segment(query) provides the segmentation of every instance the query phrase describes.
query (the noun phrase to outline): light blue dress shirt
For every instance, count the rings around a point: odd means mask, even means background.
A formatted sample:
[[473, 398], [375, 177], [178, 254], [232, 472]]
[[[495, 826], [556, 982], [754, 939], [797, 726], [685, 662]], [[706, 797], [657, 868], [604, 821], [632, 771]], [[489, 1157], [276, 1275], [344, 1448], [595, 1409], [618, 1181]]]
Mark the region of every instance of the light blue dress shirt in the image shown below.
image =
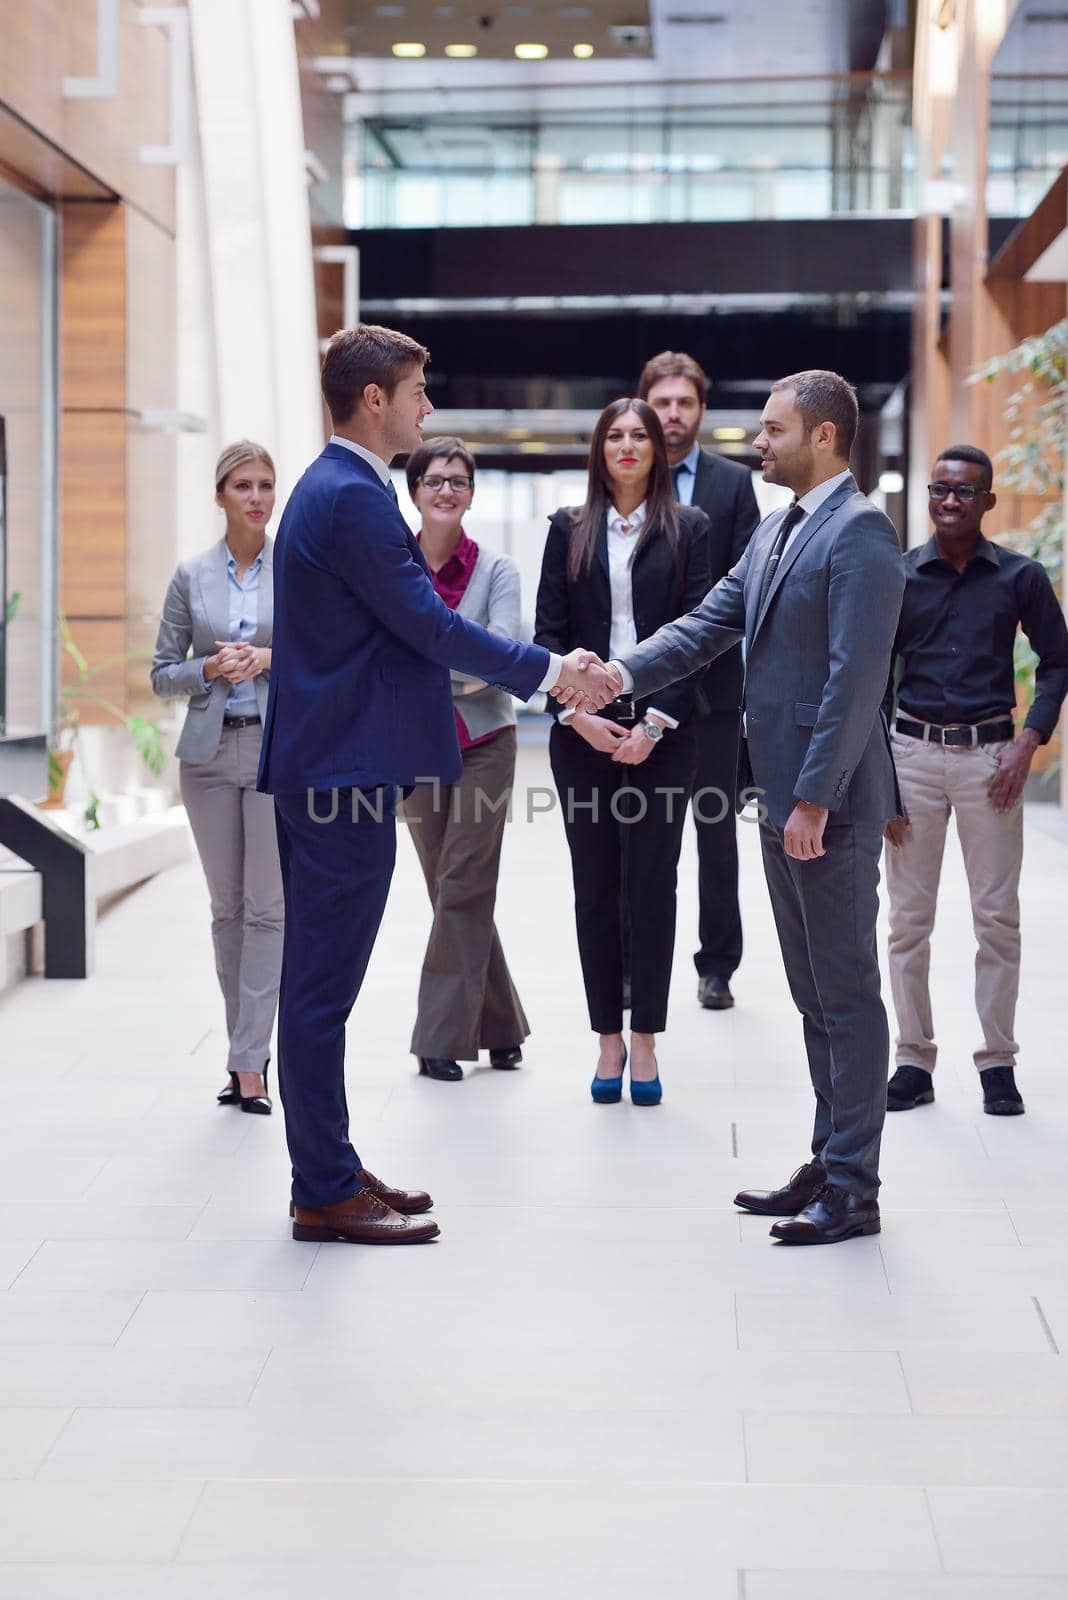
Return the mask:
[[676, 497], [680, 504], [688, 506], [692, 505], [696, 479], [696, 474], [700, 453], [700, 444], [696, 442], [681, 462], [672, 467], [672, 473], [675, 478], [675, 487]]
[[[229, 638], [231, 642], [254, 643], [258, 624], [258, 596], [262, 559], [262, 552], [245, 572], [244, 581], [239, 580], [236, 559], [231, 553], [228, 557]], [[260, 713], [255, 691], [255, 679], [248, 679], [230, 687], [225, 709], [225, 715], [258, 717]]]

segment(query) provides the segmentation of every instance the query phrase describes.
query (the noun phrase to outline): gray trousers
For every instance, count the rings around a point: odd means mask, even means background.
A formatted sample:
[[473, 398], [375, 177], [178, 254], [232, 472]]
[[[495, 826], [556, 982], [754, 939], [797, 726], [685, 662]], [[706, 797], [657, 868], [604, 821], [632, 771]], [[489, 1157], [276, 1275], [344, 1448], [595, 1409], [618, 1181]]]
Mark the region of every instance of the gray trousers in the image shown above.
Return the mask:
[[477, 1061], [479, 1050], [505, 1048], [523, 1043], [530, 1029], [507, 965], [494, 922], [497, 881], [507, 807], [498, 803], [511, 794], [516, 758], [516, 732], [509, 727], [488, 743], [464, 751], [462, 776], [456, 785], [419, 785], [403, 803], [403, 813], [421, 864], [435, 915], [420, 979], [418, 1011], [410, 1049], [419, 1057]]
[[268, 1058], [279, 987], [283, 925], [283, 897], [272, 796], [255, 791], [261, 743], [260, 726], [241, 729], [224, 727], [216, 756], [206, 763], [180, 762], [180, 789], [209, 889], [216, 969], [224, 1000], [229, 1047], [228, 1070], [261, 1073]]
[[816, 1100], [812, 1153], [825, 1169], [828, 1181], [868, 1199], [877, 1193], [880, 1142], [885, 1117], [890, 1035], [881, 995], [876, 940], [881, 826], [875, 823], [829, 824], [824, 833], [825, 856], [804, 862], [786, 856], [781, 829], [767, 821], [760, 826], [763, 860], [787, 977], [794, 1002], [801, 1013], [810, 1074]]

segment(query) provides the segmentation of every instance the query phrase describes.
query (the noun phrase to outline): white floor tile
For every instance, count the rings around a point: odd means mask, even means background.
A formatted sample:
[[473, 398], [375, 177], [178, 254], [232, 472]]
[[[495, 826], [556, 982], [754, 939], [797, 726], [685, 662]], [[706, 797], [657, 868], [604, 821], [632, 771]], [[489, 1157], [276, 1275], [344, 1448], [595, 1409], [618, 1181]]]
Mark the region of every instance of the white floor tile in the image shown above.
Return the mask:
[[[0, 1406], [141, 1407], [182, 1406], [245, 1407], [263, 1369], [268, 1352], [220, 1348], [216, 1350], [174, 1347], [166, 1351], [97, 1345], [36, 1344], [4, 1347], [0, 1363]], [[78, 1328], [69, 1329], [77, 1337]]]
[[183, 1531], [193, 1514], [203, 1486], [193, 1483], [163, 1484], [112, 1483], [104, 1482], [71, 1484], [34, 1482], [0, 1482], [0, 1562], [91, 1562], [115, 1560], [167, 1563], [175, 1558]]
[[1014, 1575], [1058, 1576], [1068, 1590], [1068, 1492], [1043, 1490], [938, 1488], [930, 1490], [928, 1496], [944, 1565], [950, 1571]]
[[851, 1416], [748, 1416], [744, 1429], [750, 1482], [849, 1484], [932, 1485], [1068, 1489], [1068, 1429], [1060, 1417], [974, 1416], [870, 1416], [861, 1428]]
[[31, 1398], [16, 1405], [0, 1403], [0, 1480], [32, 1478], [72, 1414], [67, 1410], [36, 1407]]
[[11, 1292], [0, 1296], [0, 1347], [12, 1345], [64, 1345], [74, 1342], [97, 1345], [113, 1345], [137, 1308], [140, 1299], [137, 1294], [106, 1293], [89, 1290], [81, 1293], [55, 1293]]
[[740, 1347], [754, 1350], [850, 1350], [1047, 1352], [1049, 1346], [1030, 1299], [1022, 1295], [991, 1298], [987, 1293], [968, 1295], [893, 1295], [883, 1298], [834, 1296], [826, 1298], [800, 1295], [739, 1295], [738, 1306]]
[[80, 1242], [46, 1241], [19, 1278], [18, 1292], [72, 1291], [94, 1288], [139, 1292], [172, 1288], [205, 1291], [230, 1290], [291, 1290], [301, 1288], [315, 1255], [315, 1247], [258, 1242], [199, 1242], [85, 1240]]

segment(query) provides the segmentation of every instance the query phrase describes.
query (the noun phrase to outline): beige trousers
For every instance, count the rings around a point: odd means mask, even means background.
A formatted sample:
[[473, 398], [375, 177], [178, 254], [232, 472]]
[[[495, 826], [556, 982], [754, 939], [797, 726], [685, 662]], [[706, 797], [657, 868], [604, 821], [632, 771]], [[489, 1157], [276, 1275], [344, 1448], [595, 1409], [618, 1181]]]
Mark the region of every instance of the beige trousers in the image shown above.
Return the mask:
[[506, 818], [505, 800], [513, 785], [516, 756], [516, 729], [507, 727], [491, 741], [464, 751], [462, 776], [455, 785], [419, 785], [403, 803], [403, 813], [423, 870], [435, 917], [421, 973], [417, 1016], [410, 1050], [419, 1057], [476, 1061], [480, 1049], [499, 1049], [521, 1044], [529, 1035], [529, 1024], [509, 972], [494, 921], [498, 872]]
[[977, 950], [975, 962], [975, 1002], [984, 1041], [974, 1053], [975, 1067], [1012, 1066], [1019, 1047], [1013, 1035], [1020, 962], [1019, 882], [1023, 847], [1023, 808], [1019, 803], [1005, 815], [994, 811], [986, 791], [1004, 742], [971, 748], [946, 748], [894, 732], [891, 740], [902, 798], [911, 827], [904, 846], [884, 848], [890, 908], [889, 960], [892, 992], [898, 1026], [896, 1065], [911, 1064], [933, 1072], [937, 1055], [929, 990], [930, 939], [935, 919], [939, 880], [949, 818], [954, 815], [968, 880]]

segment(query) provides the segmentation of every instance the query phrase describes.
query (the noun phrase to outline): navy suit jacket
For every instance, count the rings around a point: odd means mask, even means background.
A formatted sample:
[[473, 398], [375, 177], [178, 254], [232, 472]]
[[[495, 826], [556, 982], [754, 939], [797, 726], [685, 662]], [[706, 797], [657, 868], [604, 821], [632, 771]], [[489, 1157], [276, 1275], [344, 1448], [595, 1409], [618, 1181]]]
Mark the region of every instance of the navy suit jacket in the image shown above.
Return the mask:
[[346, 447], [330, 443], [302, 476], [287, 503], [275, 543], [272, 666], [258, 783], [260, 791], [295, 795], [305, 790], [456, 781], [462, 770], [454, 719], [450, 669], [502, 686], [526, 700], [537, 690], [549, 667], [546, 649], [502, 639], [451, 611], [436, 594], [418, 544], [372, 466]]

